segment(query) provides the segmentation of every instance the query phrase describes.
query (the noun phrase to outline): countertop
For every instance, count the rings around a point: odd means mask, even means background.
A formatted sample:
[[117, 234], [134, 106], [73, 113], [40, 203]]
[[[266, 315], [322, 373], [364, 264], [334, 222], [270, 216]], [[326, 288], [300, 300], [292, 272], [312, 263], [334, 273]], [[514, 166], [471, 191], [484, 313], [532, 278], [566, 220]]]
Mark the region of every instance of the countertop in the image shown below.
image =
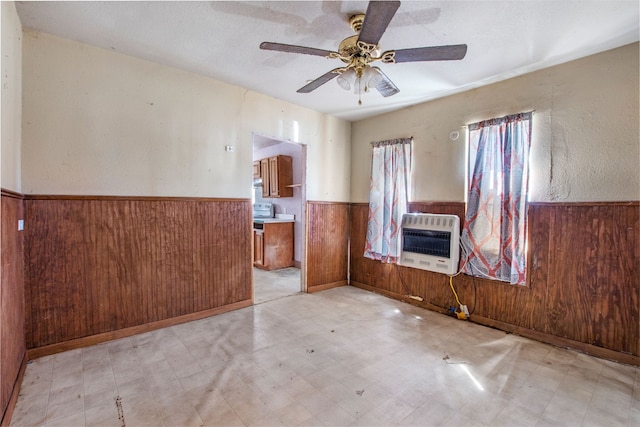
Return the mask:
[[293, 219], [289, 219], [269, 218], [254, 218], [253, 221], [255, 223], [293, 223], [296, 221]]

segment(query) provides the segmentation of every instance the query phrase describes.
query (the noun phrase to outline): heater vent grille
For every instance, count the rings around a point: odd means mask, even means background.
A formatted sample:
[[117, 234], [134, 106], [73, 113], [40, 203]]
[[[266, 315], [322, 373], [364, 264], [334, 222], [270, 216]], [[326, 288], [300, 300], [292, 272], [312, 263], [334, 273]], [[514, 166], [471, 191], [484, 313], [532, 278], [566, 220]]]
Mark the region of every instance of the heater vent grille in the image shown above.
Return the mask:
[[403, 215], [402, 223], [402, 251], [400, 261], [401, 265], [452, 275], [458, 271], [459, 252], [460, 219], [455, 215], [449, 215], [422, 213], [410, 213]]

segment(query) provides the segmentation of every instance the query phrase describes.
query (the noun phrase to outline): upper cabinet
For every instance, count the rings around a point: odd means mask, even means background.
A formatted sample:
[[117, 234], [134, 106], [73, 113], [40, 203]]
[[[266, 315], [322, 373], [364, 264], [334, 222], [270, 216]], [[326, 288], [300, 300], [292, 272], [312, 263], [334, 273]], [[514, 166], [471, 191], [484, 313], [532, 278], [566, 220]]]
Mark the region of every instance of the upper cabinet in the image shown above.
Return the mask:
[[270, 197], [293, 197], [293, 188], [290, 186], [293, 184], [292, 157], [280, 155], [269, 158], [269, 179]]
[[262, 198], [266, 198], [270, 197], [269, 164], [269, 158], [263, 159], [259, 161], [260, 165], [260, 175], [262, 182]]
[[[260, 160], [260, 177], [262, 180], [262, 197], [265, 198], [269, 197], [273, 198], [282, 197], [293, 197], [293, 188], [291, 187], [293, 183], [292, 156], [277, 155], [269, 158]], [[255, 162], [254, 169], [255, 171]]]
[[260, 161], [254, 161], [253, 164], [253, 179], [257, 179], [261, 177], [260, 170]]

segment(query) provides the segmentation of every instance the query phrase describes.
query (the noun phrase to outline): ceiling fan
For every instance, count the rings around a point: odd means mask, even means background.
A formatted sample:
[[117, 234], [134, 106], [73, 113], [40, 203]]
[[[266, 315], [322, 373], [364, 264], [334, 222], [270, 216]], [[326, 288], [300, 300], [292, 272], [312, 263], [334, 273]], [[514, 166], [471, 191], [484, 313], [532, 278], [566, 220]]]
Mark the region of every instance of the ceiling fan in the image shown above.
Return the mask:
[[268, 42], [261, 42], [260, 49], [267, 50], [321, 56], [332, 59], [339, 59], [344, 62], [345, 66], [333, 69], [298, 89], [297, 93], [308, 93], [337, 77], [338, 84], [344, 89], [349, 90], [353, 88], [355, 93], [359, 95], [368, 92], [370, 88], [375, 88], [383, 97], [389, 97], [399, 92], [398, 88], [379, 67], [369, 65], [376, 61], [389, 64], [407, 62], [452, 60], [462, 60], [466, 54], [467, 44], [413, 48], [387, 51], [382, 52], [378, 44], [387, 27], [400, 5], [400, 1], [370, 1], [365, 14], [357, 14], [351, 17], [349, 23], [357, 35], [345, 38], [339, 45], [338, 52], [302, 46]]

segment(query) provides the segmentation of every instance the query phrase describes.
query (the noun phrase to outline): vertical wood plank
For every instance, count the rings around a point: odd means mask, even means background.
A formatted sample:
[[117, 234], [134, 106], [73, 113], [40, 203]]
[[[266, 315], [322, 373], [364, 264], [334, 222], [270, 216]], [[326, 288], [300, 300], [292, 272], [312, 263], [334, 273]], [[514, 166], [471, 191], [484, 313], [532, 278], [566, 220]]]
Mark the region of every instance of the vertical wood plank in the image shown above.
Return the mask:
[[[494, 281], [478, 279], [463, 275], [456, 276], [453, 281], [459, 297], [476, 315], [518, 327], [637, 356], [640, 352], [640, 301], [640, 217], [639, 202], [619, 203], [531, 204], [529, 209], [528, 280], [527, 286], [516, 286]], [[398, 297], [411, 293], [422, 296], [426, 303], [445, 309], [456, 304], [445, 275], [400, 266], [400, 276], [388, 265], [366, 259], [362, 256], [363, 252], [368, 208], [367, 204], [352, 204], [351, 209], [351, 280], [387, 292]], [[464, 215], [464, 203], [410, 203], [410, 211]]]
[[550, 220], [550, 209], [530, 204], [528, 214], [528, 256], [527, 260], [528, 276], [528, 286], [531, 291], [530, 308], [522, 312], [526, 316], [522, 321], [522, 325], [533, 330], [549, 333], [548, 316], [539, 314], [546, 312], [547, 306], [549, 268], [552, 257], [549, 236], [555, 234], [555, 229]]
[[1, 256], [2, 272], [0, 288], [0, 405], [1, 412], [0, 419], [4, 417], [6, 411], [14, 389], [26, 351], [25, 330], [24, 281], [23, 246], [23, 231], [18, 231], [17, 225], [19, 219], [23, 219], [23, 202], [20, 198], [2, 193], [1, 200]]
[[250, 236], [247, 230], [251, 221], [251, 205], [249, 200], [121, 198], [97, 197], [62, 197], [26, 198], [25, 206], [30, 226], [26, 235], [28, 249], [25, 283], [31, 297], [27, 300], [30, 329], [27, 334], [29, 349], [184, 315], [250, 299], [251, 266], [247, 261], [251, 256]]
[[350, 206], [346, 203], [338, 203], [307, 201], [307, 231], [308, 235], [306, 268], [307, 272], [307, 291], [313, 292], [315, 288], [342, 284], [346, 284], [348, 272], [348, 251]]

